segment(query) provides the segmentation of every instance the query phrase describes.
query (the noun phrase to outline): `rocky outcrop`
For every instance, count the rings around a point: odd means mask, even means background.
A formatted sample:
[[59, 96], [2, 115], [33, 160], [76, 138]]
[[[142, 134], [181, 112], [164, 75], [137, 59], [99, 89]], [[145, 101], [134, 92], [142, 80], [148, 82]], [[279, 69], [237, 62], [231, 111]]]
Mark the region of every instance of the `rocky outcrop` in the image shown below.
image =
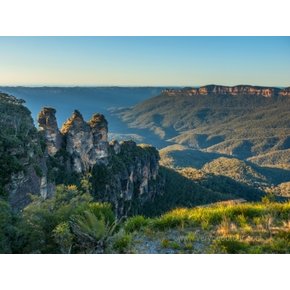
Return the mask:
[[290, 87], [282, 89], [279, 93], [279, 95], [284, 96], [286, 96], [290, 97]]
[[229, 95], [233, 96], [240, 95], [253, 95], [266, 97], [283, 96], [290, 96], [290, 88], [286, 88], [282, 89], [273, 87], [263, 87], [257, 86], [241, 85], [230, 87], [231, 86], [210, 85], [197, 88], [186, 88], [177, 90], [175, 89], [169, 89], [162, 91], [163, 94], [172, 96], [177, 95], [185, 95], [183, 94], [190, 95]]
[[72, 167], [74, 171], [81, 173], [90, 169], [97, 163], [107, 163], [109, 143], [107, 139], [108, 131], [107, 122], [102, 114], [95, 114], [89, 122], [85, 122], [79, 111], [75, 110], [72, 116], [64, 124], [61, 130], [61, 132], [65, 141], [65, 149], [72, 157]]
[[5, 94], [0, 94], [0, 182], [0, 198], [6, 197], [11, 205], [15, 209], [20, 209], [27, 205], [30, 201], [30, 194], [42, 195], [45, 199], [53, 189], [53, 185], [47, 182], [46, 176], [47, 170], [44, 153], [39, 134], [34, 126], [30, 111], [23, 105], [24, 101], [15, 98]]
[[53, 155], [61, 148], [62, 142], [62, 136], [58, 128], [57, 121], [55, 116], [56, 110], [52, 108], [44, 107], [38, 116], [38, 122], [39, 130], [43, 135], [46, 141], [47, 149], [49, 155]]

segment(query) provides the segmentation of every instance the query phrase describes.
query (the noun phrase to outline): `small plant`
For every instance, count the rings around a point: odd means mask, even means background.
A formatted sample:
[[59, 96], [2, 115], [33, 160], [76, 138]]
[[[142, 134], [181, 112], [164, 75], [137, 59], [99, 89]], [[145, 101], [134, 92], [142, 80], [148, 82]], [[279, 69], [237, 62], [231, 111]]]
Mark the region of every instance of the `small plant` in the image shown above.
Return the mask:
[[248, 224], [247, 225], [247, 220], [245, 216], [242, 214], [240, 215], [238, 215], [235, 219], [239, 226], [243, 228], [247, 226]]
[[189, 243], [193, 243], [196, 239], [195, 234], [193, 232], [189, 232], [191, 233], [188, 233], [185, 239], [185, 241]]
[[230, 254], [247, 253], [249, 246], [246, 242], [243, 242], [237, 239], [232, 237], [233, 238], [220, 238], [215, 240], [212, 245], [212, 249], [214, 253], [226, 253]]
[[203, 219], [205, 220], [202, 220], [201, 224], [201, 228], [204, 230], [208, 230], [210, 225], [209, 220], [207, 219]]
[[267, 193], [262, 199], [262, 203], [267, 204], [269, 204], [275, 201], [275, 195], [271, 192]]
[[175, 241], [171, 241], [173, 242], [170, 242], [170, 248], [175, 249], [173, 250], [177, 250], [181, 248], [179, 243]]
[[222, 221], [218, 227], [217, 229], [217, 233], [223, 236], [227, 236], [230, 233], [231, 229], [231, 224], [228, 218], [226, 217], [224, 217]]
[[126, 234], [122, 232], [120, 232], [114, 237], [113, 244], [112, 248], [119, 253], [126, 253], [128, 250], [132, 242], [132, 237], [130, 234]]
[[126, 232], [131, 233], [135, 231], [139, 231], [140, 229], [148, 224], [148, 220], [143, 216], [136, 216], [129, 218], [126, 222], [124, 227]]
[[164, 248], [169, 248], [170, 246], [170, 241], [167, 239], [163, 239], [161, 242], [161, 247]]
[[144, 233], [147, 237], [152, 238], [156, 237], [155, 236], [155, 231], [150, 227], [145, 227], [144, 229]]
[[61, 253], [66, 254], [72, 253], [71, 252], [71, 250], [73, 242], [73, 235], [70, 229], [70, 227], [68, 223], [67, 222], [63, 222], [56, 226], [56, 227], [53, 231], [53, 235], [56, 242], [59, 245]]
[[262, 223], [267, 232], [270, 238], [271, 236], [272, 238], [272, 229], [273, 217], [269, 214], [267, 214], [263, 216]]
[[184, 248], [186, 250], [193, 250], [193, 246], [192, 243], [187, 243], [189, 242], [185, 243]]
[[253, 223], [257, 226], [261, 226], [263, 221], [262, 222], [262, 217], [257, 217], [253, 218]]
[[34, 167], [35, 172], [38, 177], [42, 177], [43, 175], [42, 169], [41, 169], [39, 165], [35, 164]]

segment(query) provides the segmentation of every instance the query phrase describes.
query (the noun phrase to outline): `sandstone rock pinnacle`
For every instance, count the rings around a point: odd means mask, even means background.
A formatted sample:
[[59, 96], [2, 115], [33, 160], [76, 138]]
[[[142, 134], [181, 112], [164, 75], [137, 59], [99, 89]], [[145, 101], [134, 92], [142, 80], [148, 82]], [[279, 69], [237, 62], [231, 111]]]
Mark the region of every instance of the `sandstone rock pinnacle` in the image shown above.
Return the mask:
[[55, 116], [56, 110], [52, 108], [46, 107], [44, 107], [38, 115], [38, 120], [39, 130], [44, 136], [46, 141], [47, 149], [49, 155], [54, 155], [61, 147], [62, 141], [62, 137], [60, 132], [58, 128], [57, 121]]

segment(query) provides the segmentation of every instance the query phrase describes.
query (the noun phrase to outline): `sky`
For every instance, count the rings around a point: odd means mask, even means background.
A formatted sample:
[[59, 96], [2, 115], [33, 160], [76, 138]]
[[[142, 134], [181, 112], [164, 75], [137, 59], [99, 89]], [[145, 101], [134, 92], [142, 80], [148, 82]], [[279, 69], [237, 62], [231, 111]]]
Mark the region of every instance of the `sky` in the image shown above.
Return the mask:
[[198, 86], [210, 84], [231, 85], [245, 84], [267, 86], [290, 86], [290, 37], [0, 37], [0, 85], [15, 86], [112, 86]]

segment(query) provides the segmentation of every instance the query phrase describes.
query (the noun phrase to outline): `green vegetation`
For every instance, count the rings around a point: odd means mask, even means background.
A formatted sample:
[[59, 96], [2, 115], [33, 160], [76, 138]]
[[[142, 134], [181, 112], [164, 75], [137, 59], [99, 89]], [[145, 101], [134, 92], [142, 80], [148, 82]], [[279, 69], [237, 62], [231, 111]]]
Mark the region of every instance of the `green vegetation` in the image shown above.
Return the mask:
[[160, 158], [161, 158], [160, 163], [161, 165], [172, 168], [192, 167], [194, 168], [201, 169], [205, 164], [214, 160], [224, 155], [220, 154], [211, 152], [207, 152], [199, 150], [184, 146], [184, 145], [175, 144], [166, 147], [159, 150]]
[[249, 158], [248, 160], [261, 166], [274, 167], [290, 170], [290, 149], [287, 149], [283, 150], [278, 150], [271, 152], [270, 152]]
[[[281, 169], [272, 167], [262, 167], [250, 162], [255, 160], [252, 158], [249, 159], [250, 161], [240, 160], [229, 155], [225, 155], [193, 149], [180, 145], [172, 145], [159, 150], [161, 159], [160, 164], [170, 168], [179, 169], [186, 168], [199, 169], [198, 174], [205, 178], [207, 174], [213, 174], [217, 176], [228, 177], [238, 182], [257, 188], [271, 186], [272, 184], [277, 185], [281, 183], [289, 181], [290, 177], [290, 171], [285, 168]], [[287, 158], [285, 155], [284, 160], [287, 164]], [[286, 150], [284, 150], [285, 154]]]
[[2, 245], [1, 252], [27, 253], [85, 253], [104, 252], [107, 246], [107, 239], [114, 233], [116, 226], [115, 217], [110, 204], [93, 202], [90, 194], [79, 189], [74, 185], [67, 186], [63, 185], [59, 185], [56, 190], [56, 194], [50, 199], [42, 200], [42, 198], [33, 196], [32, 201], [20, 214], [12, 214], [8, 206], [5, 202], [0, 201], [1, 211], [0, 219], [2, 227], [0, 230], [0, 245]]
[[140, 215], [138, 216], [134, 216], [128, 219], [125, 223], [124, 228], [126, 232], [131, 233], [135, 231], [139, 231], [140, 229], [148, 224], [148, 218], [147, 220], [144, 216], [140, 216]]
[[132, 236], [122, 231], [121, 231], [115, 235], [112, 240], [112, 248], [113, 252], [118, 253], [126, 253], [130, 252], [130, 249], [132, 241]]
[[[23, 164], [30, 160], [30, 156], [34, 156], [34, 160], [38, 160], [42, 155], [42, 151], [38, 143], [39, 136], [35, 127], [34, 127], [30, 112], [27, 108], [22, 105], [25, 101], [19, 100], [13, 97], [0, 93], [0, 172], [0, 196], [5, 197], [5, 186], [11, 181], [11, 175], [19, 172], [25, 170]], [[40, 170], [36, 171], [40, 174]]]
[[[157, 218], [146, 219], [133, 233], [133, 251], [142, 253], [144, 250], [144, 242], [149, 247], [160, 253], [166, 252], [171, 253], [282, 253], [290, 253], [290, 237], [289, 233], [290, 225], [290, 203], [275, 203], [271, 202], [263, 203], [245, 203], [239, 204], [227, 202], [206, 207], [186, 208], [179, 208], [171, 211]], [[134, 217], [127, 220], [127, 224], [135, 224]], [[148, 234], [150, 231], [154, 231], [154, 235]], [[140, 216], [137, 220], [142, 220]]]
[[56, 195], [46, 200], [34, 197], [31, 203], [19, 214], [13, 213], [5, 200], [0, 200], [0, 253], [146, 253], [290, 253], [290, 203], [277, 203], [272, 201], [270, 195], [259, 203], [240, 203], [236, 201], [221, 202], [207, 206], [188, 208], [177, 208], [158, 217], [150, 218], [139, 215], [117, 221], [110, 204], [93, 202], [91, 195], [74, 185], [69, 186], [59, 185], [56, 191]]
[[7, 202], [3, 201], [5, 200], [0, 199], [0, 253], [11, 253], [12, 251], [12, 246], [15, 236], [15, 228], [13, 224], [14, 222], [13, 218], [14, 220], [13, 214], [10, 207]]
[[206, 174], [191, 168], [187, 168], [176, 171], [165, 167], [161, 167], [160, 172], [164, 178], [164, 195], [156, 196], [153, 202], [146, 202], [140, 210], [139, 213], [149, 216], [157, 216], [176, 207], [189, 207], [226, 200], [242, 198], [251, 201], [260, 201], [262, 197], [265, 193], [252, 187], [246, 185], [235, 181], [225, 176], [218, 176]]
[[[209, 94], [200, 96], [192, 94], [190, 88], [172, 92], [171, 94], [163, 93], [156, 97], [147, 100], [135, 106], [119, 112], [119, 117], [131, 128], [137, 129], [131, 132], [144, 136], [145, 141], [157, 146], [163, 141], [162, 147], [174, 144], [184, 145], [196, 149], [203, 149], [210, 153], [216, 153], [230, 155], [243, 159], [252, 158], [252, 162], [259, 164], [270, 165], [282, 168], [289, 168], [289, 148], [290, 122], [289, 111], [290, 101], [288, 97], [277, 97], [265, 98], [264, 96], [241, 94], [233, 96], [229, 95]], [[185, 166], [190, 166], [184, 158]], [[196, 165], [202, 164], [196, 159]], [[167, 162], [171, 163], [170, 156]], [[187, 152], [193, 155], [194, 152]]]
[[69, 161], [71, 157], [67, 151], [63, 149], [61, 149], [53, 156], [48, 156], [47, 161], [46, 160], [48, 170], [47, 175], [48, 181], [53, 182], [56, 184], [63, 184], [67, 185], [71, 184], [75, 184], [79, 185], [80, 183], [81, 176], [75, 172], [71, 171], [72, 170], [67, 170], [66, 165], [68, 161]]

